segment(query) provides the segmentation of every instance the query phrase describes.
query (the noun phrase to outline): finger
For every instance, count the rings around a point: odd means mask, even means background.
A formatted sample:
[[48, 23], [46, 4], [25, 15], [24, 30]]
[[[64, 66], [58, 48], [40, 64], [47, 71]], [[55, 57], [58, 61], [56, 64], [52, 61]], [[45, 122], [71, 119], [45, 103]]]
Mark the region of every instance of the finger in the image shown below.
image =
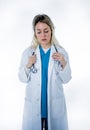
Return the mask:
[[57, 53], [57, 52], [53, 54], [53, 56], [60, 57], [60, 53]]
[[35, 58], [36, 58], [36, 55], [34, 55], [30, 57]]
[[53, 54], [53, 55], [57, 55], [59, 53], [56, 52], [54, 53]]
[[56, 59], [61, 57], [58, 55], [53, 55], [52, 57]]
[[32, 58], [33, 62], [36, 62], [36, 57], [34, 57]]

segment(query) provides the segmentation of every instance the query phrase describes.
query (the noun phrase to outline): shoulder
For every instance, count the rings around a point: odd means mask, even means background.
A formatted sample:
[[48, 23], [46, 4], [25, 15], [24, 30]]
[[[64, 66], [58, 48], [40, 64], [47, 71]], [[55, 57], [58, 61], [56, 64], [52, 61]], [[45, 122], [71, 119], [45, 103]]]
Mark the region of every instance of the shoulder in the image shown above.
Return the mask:
[[63, 54], [64, 56], [68, 58], [68, 53], [65, 48], [61, 47], [63, 46], [56, 45], [58, 52]]
[[27, 47], [23, 52], [24, 57], [26, 55], [31, 55], [34, 49], [30, 46], [31, 47]]
[[63, 53], [67, 53], [66, 49], [61, 46], [57, 44], [55, 45], [58, 51], [59, 52]]

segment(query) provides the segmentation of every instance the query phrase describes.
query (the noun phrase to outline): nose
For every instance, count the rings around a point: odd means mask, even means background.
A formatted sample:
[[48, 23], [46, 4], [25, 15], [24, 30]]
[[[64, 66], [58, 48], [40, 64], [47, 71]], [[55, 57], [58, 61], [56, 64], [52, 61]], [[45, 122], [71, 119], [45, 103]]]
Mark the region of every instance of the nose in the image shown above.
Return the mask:
[[43, 33], [42, 31], [41, 36], [44, 37], [45, 35], [44, 31]]

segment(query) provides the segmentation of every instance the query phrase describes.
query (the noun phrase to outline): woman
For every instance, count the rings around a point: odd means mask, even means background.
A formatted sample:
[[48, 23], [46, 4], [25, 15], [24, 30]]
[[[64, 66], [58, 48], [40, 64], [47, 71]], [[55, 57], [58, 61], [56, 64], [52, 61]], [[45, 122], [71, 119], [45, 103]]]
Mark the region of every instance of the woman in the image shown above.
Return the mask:
[[19, 77], [20, 81], [27, 83], [26, 90], [25, 101], [23, 119], [23, 123], [22, 130], [42, 130], [45, 126], [45, 130], [68, 130], [67, 116], [66, 109], [65, 101], [62, 84], [64, 84], [70, 81], [71, 77], [71, 70], [69, 65], [69, 61], [67, 52], [59, 45], [54, 35], [54, 26], [51, 20], [47, 15], [43, 14], [39, 15], [36, 15], [33, 20], [33, 24], [34, 36], [32, 41], [32, 45], [23, 52], [21, 63], [19, 71]]

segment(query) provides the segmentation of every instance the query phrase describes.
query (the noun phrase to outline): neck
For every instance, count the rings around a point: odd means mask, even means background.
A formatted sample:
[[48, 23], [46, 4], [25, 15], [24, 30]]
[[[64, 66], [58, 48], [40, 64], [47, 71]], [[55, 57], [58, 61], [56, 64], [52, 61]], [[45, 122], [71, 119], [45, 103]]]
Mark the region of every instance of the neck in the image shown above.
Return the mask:
[[49, 45], [41, 45], [42, 48], [47, 49], [51, 47], [51, 44], [47, 44]]

